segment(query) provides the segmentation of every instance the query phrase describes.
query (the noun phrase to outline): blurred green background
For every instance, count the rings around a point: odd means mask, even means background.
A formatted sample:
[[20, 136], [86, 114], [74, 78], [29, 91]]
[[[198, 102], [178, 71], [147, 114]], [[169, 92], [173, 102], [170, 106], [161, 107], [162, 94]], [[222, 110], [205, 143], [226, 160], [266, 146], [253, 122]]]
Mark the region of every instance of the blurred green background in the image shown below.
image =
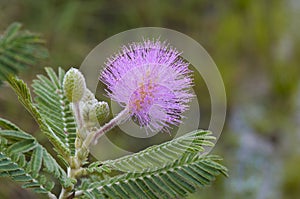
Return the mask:
[[[224, 163], [229, 169], [230, 178], [219, 177], [211, 187], [201, 190], [188, 198], [193, 199], [204, 198], [209, 199], [220, 198], [230, 199], [234, 198], [253, 199], [298, 199], [300, 195], [300, 149], [299, 145], [300, 137], [300, 28], [300, 1], [294, 0], [229, 0], [225, 1], [193, 0], [171, 0], [133, 1], [115, 0], [107, 1], [45, 0], [41, 1], [31, 0], [0, 0], [0, 31], [4, 30], [10, 23], [17, 21], [22, 22], [25, 28], [42, 34], [46, 41], [50, 57], [38, 66], [34, 66], [19, 75], [29, 84], [36, 75], [44, 72], [41, 66], [62, 67], [66, 69], [70, 67], [79, 67], [86, 55], [100, 42], [117, 33], [133, 28], [148, 26], [155, 26], [173, 29], [186, 34], [202, 44], [215, 61], [223, 77], [226, 89], [228, 104], [226, 123], [224, 130], [213, 152], [224, 156]], [[0, 116], [9, 119], [18, 124], [25, 130], [34, 134], [49, 147], [44, 137], [39, 136], [37, 126], [26, 111], [19, 104], [15, 96], [9, 88], [5, 85], [0, 88]], [[24, 190], [8, 179], [0, 179], [0, 198], [39, 198], [40, 196]], [[204, 109], [210, 106], [209, 100], [205, 100]], [[201, 113], [201, 117], [206, 118], [205, 113]]]

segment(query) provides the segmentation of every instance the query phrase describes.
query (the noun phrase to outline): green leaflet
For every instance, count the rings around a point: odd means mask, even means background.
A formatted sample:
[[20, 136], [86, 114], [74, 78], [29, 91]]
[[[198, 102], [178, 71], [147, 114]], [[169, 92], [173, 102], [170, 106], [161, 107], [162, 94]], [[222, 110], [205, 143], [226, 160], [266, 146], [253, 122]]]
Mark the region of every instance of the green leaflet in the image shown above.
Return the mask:
[[43, 155], [43, 148], [39, 145], [38, 145], [32, 154], [32, 157], [30, 163], [31, 170], [32, 172], [34, 177], [37, 177], [38, 175], [38, 171], [40, 171], [42, 165]]
[[190, 193], [194, 193], [197, 187], [202, 187], [210, 184], [214, 180], [217, 175], [222, 174], [227, 176], [227, 169], [218, 163], [221, 159], [217, 156], [204, 156], [202, 157], [196, 154], [191, 154], [187, 153], [173, 163], [162, 167], [156, 171], [139, 173], [127, 173], [113, 177], [109, 179], [89, 184], [88, 188], [82, 191], [77, 191], [77, 195], [85, 194], [82, 198], [133, 198], [170, 198], [183, 197]]
[[25, 134], [19, 130], [18, 131], [14, 130], [1, 130], [0, 132], [0, 136], [4, 137], [10, 140], [10, 139], [13, 140], [17, 140], [30, 139], [34, 139], [33, 137], [27, 134]]
[[108, 167], [112, 169], [117, 170], [124, 172], [145, 172], [154, 171], [160, 168], [165, 165], [172, 163], [182, 156], [187, 153], [199, 153], [204, 151], [203, 147], [208, 146], [213, 146], [213, 143], [211, 141], [215, 139], [212, 135], [210, 131], [197, 130], [186, 134], [180, 137], [156, 146], [152, 146], [138, 153], [122, 157], [118, 159], [114, 160], [109, 160], [101, 163], [101, 165]]
[[21, 131], [18, 127], [11, 122], [2, 118], [0, 118], [0, 129], [4, 129], [11, 130]]
[[10, 153], [21, 153], [19, 152], [25, 153], [32, 150], [36, 148], [37, 144], [35, 140], [21, 140], [23, 141], [19, 141], [13, 144], [7, 148], [7, 152]]
[[22, 69], [28, 66], [36, 63], [40, 59], [47, 58], [48, 54], [47, 50], [42, 45], [44, 42], [39, 35], [31, 33], [27, 31], [21, 31], [21, 23], [12, 23], [6, 30], [0, 39], [0, 80], [6, 80], [10, 74], [16, 74]]
[[49, 78], [39, 74], [38, 78], [32, 82], [34, 82], [32, 86], [37, 97], [34, 99], [37, 101], [39, 110], [40, 110], [42, 116], [60, 140], [66, 146], [71, 150], [71, 154], [74, 155], [75, 151], [76, 127], [75, 119], [73, 115], [72, 111], [70, 107], [70, 103], [65, 96], [63, 92], [63, 80], [65, 73], [64, 69], [59, 68], [58, 77], [52, 68], [45, 68]]

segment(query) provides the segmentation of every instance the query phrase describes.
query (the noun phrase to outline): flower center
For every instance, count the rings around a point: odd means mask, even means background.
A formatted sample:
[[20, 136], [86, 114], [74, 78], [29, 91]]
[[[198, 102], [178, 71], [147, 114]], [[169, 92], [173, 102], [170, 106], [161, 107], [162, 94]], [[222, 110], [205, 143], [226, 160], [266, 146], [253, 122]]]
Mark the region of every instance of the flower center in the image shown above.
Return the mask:
[[147, 84], [143, 84], [137, 89], [134, 92], [131, 96], [129, 104], [130, 109], [133, 115], [134, 114], [135, 114], [143, 112], [147, 112], [153, 103], [154, 102], [154, 98], [153, 94], [155, 87], [153, 84], [149, 83]]

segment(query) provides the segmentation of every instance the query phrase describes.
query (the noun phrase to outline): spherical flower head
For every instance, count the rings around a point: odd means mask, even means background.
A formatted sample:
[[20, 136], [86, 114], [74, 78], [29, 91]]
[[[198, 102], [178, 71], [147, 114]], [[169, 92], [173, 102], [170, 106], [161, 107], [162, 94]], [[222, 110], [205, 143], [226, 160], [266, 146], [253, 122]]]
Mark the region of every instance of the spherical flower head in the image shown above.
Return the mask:
[[107, 87], [107, 93], [110, 98], [115, 101], [128, 110], [130, 116], [136, 119], [140, 125], [145, 127], [153, 131], [164, 130], [168, 129], [171, 125], [177, 125], [181, 123], [182, 113], [188, 109], [188, 103], [193, 96], [191, 92], [192, 83], [191, 72], [188, 68], [189, 63], [185, 61], [180, 57], [180, 53], [165, 42], [150, 40], [145, 40], [140, 43], [132, 43], [127, 46], [123, 46], [121, 51], [117, 54], [109, 59], [104, 70], [101, 73], [100, 79]]

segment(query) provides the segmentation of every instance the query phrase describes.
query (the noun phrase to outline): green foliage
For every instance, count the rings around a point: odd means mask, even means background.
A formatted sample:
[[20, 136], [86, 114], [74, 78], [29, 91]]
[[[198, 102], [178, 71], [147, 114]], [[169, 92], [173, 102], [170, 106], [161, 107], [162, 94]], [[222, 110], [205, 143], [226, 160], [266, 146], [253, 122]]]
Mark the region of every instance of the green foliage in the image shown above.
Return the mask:
[[182, 156], [183, 154], [187, 154], [199, 153], [204, 151], [204, 146], [210, 147], [214, 144], [210, 141], [215, 139], [215, 137], [211, 136], [211, 132], [207, 131], [197, 130], [190, 133], [185, 134], [185, 135], [167, 142], [160, 144], [161, 145], [152, 146], [140, 152], [131, 155], [125, 156], [115, 160], [109, 160], [102, 163], [104, 165], [119, 171], [126, 172], [147, 172], [154, 171], [170, 163], [172, 163]]
[[11, 74], [17, 74], [20, 70], [25, 68], [27, 66], [35, 64], [39, 59], [47, 57], [48, 54], [46, 49], [42, 45], [44, 42], [39, 35], [31, 33], [27, 31], [21, 31], [21, 23], [12, 23], [6, 30], [3, 35], [0, 35], [0, 81], [5, 79]]
[[[54, 186], [54, 181], [50, 179], [49, 174], [57, 178], [63, 187], [68, 187], [72, 184], [68, 179], [65, 172], [55, 160], [47, 151], [44, 147], [40, 145], [34, 137], [26, 133], [21, 130], [15, 125], [8, 121], [4, 119], [0, 118], [0, 145], [1, 149], [0, 154], [0, 177], [4, 177], [6, 176], [17, 182], [21, 182], [23, 188], [29, 188], [38, 193], [45, 193], [51, 195], [51, 191]], [[46, 173], [48, 173], [48, 178], [46, 174]]]
[[19, 100], [22, 104], [29, 112], [34, 118], [39, 125], [41, 130], [42, 130], [55, 147], [57, 151], [65, 157], [66, 157], [70, 154], [70, 150], [59, 138], [41, 115], [39, 111], [36, 107], [32, 100], [32, 98], [29, 90], [26, 84], [21, 80], [14, 76], [10, 75], [7, 79], [12, 88], [17, 95]]
[[217, 156], [211, 156], [201, 155], [200, 152], [203, 152], [205, 146], [213, 146], [211, 132], [207, 131], [197, 130], [175, 139], [156, 146], [150, 147], [138, 153], [119, 158], [119, 159], [93, 163], [86, 169], [88, 174], [99, 174], [98, 178], [85, 179], [77, 192], [77, 196], [83, 194], [83, 198], [173, 198], [183, 196], [196, 191], [196, 187], [202, 187], [211, 183], [217, 175], [222, 174], [227, 176], [227, 169], [218, 163], [221, 159]]
[[89, 184], [89, 186], [83, 185], [84, 190], [76, 193], [79, 195], [84, 194], [84, 198], [159, 198], [175, 198], [181, 196], [185, 196], [189, 193], [192, 193], [196, 191], [196, 187], [203, 187], [210, 184], [218, 174], [223, 174], [227, 177], [227, 169], [218, 163], [221, 159], [217, 156], [205, 156], [201, 157], [196, 154], [185, 154], [173, 163], [167, 165], [163, 165], [158, 169], [154, 171], [138, 173], [134, 172], [127, 173]]
[[73, 115], [72, 111], [70, 107], [70, 103], [65, 96], [63, 90], [63, 80], [65, 75], [65, 71], [59, 67], [58, 76], [55, 74], [54, 70], [50, 68], [45, 68], [49, 78], [42, 75], [38, 75], [38, 79], [34, 80], [32, 86], [37, 97], [35, 99], [38, 104], [39, 110], [42, 116], [62, 143], [71, 150], [71, 154], [74, 155], [75, 151], [76, 127], [75, 119]]

